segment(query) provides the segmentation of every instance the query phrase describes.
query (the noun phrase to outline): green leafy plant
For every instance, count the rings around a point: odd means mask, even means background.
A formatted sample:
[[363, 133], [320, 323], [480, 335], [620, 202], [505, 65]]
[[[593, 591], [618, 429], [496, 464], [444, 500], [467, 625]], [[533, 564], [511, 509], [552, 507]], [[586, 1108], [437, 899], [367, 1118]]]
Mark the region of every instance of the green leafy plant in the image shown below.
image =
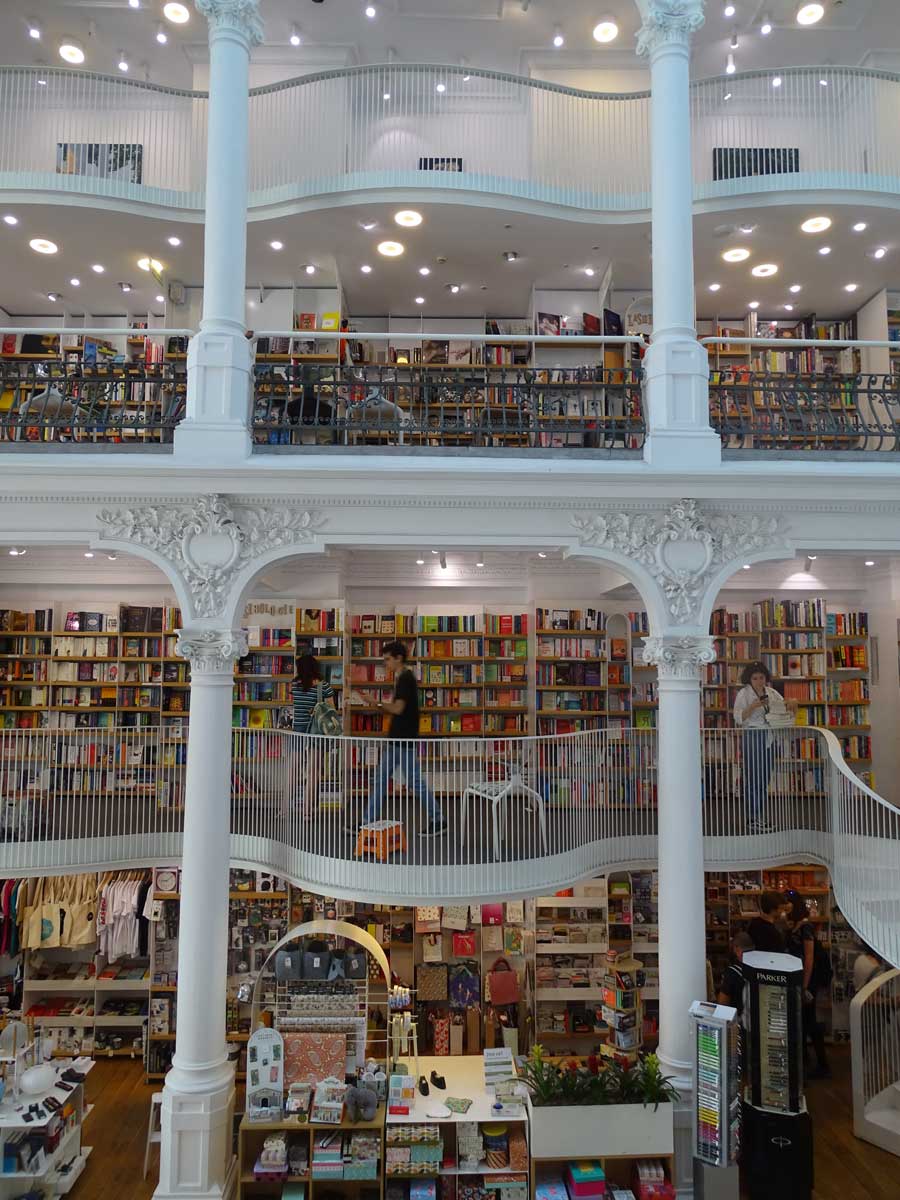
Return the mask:
[[576, 1061], [559, 1064], [548, 1061], [541, 1045], [535, 1045], [520, 1071], [520, 1076], [526, 1084], [534, 1107], [600, 1105], [640, 1103], [658, 1108], [659, 1104], [676, 1100], [680, 1097], [669, 1078], [663, 1075], [656, 1055], [648, 1055], [631, 1068], [625, 1068], [614, 1059], [604, 1064], [593, 1058], [585, 1065]]

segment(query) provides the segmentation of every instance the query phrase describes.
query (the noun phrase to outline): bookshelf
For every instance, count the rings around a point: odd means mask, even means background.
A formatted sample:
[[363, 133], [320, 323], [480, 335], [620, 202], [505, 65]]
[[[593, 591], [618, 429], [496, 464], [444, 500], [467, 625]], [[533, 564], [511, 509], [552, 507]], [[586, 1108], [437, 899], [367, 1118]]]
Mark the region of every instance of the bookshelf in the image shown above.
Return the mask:
[[706, 728], [729, 728], [733, 726], [732, 712], [736, 696], [741, 687], [740, 677], [746, 666], [760, 658], [760, 637], [751, 613], [745, 612], [735, 613], [719, 607], [711, 616], [710, 631], [715, 640], [716, 661], [706, 666], [707, 675], [703, 690], [703, 722]]
[[605, 727], [607, 691], [604, 670], [607, 659], [606, 614], [595, 608], [573, 609], [538, 607], [536, 611], [536, 636], [535, 683], [537, 734], [560, 734]]
[[[383, 661], [384, 646], [392, 640], [403, 640], [410, 649], [415, 635], [415, 613], [391, 610], [354, 613], [350, 618], [350, 655], [349, 659], [350, 703], [344, 707], [349, 719], [348, 732], [354, 736], [371, 736], [384, 735], [388, 729], [389, 716], [377, 708], [378, 703], [391, 699], [394, 684]], [[410, 666], [414, 667], [414, 659], [410, 657]]]
[[531, 729], [528, 669], [530, 654], [528, 614], [524, 613], [488, 612], [485, 616], [485, 628], [483, 676], [484, 733], [499, 733], [505, 737], [529, 733]]
[[422, 606], [417, 609], [415, 655], [420, 688], [420, 737], [481, 737], [484, 730], [484, 613], [481, 608], [459, 613], [449, 612], [444, 607]]

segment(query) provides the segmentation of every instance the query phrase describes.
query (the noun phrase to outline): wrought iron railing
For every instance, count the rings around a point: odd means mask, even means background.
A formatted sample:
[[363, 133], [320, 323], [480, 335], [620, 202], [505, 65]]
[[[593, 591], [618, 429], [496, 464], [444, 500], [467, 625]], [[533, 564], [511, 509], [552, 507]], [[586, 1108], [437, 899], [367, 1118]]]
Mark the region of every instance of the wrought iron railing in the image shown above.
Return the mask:
[[0, 445], [3, 449], [32, 448], [41, 443], [141, 447], [172, 443], [175, 427], [184, 415], [186, 392], [186, 366], [184, 362], [146, 363], [103, 362], [91, 365], [66, 357], [44, 361], [0, 359]]
[[293, 447], [361, 446], [448, 447], [497, 450], [571, 448], [591, 450], [640, 451], [646, 434], [639, 372], [631, 368], [584, 367], [550, 368], [481, 365], [457, 368], [410, 365], [375, 365], [359, 367], [296, 361], [278, 365], [256, 364], [254, 380], [253, 439], [257, 445]]
[[900, 377], [891, 375], [773, 374], [746, 370], [729, 373], [730, 378], [710, 383], [710, 422], [722, 438], [723, 450], [736, 449], [833, 452], [862, 451], [897, 452], [900, 448]]

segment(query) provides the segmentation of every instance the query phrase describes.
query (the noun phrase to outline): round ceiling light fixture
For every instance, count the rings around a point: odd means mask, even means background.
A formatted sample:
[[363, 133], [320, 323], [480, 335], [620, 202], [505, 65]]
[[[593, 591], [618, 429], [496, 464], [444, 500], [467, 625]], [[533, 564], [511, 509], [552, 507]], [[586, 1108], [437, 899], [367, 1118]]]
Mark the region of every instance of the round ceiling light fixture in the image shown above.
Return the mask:
[[763, 278], [773, 276], [778, 273], [778, 265], [769, 263], [767, 264], [760, 264], [752, 268], [752, 274], [756, 277]]
[[818, 2], [812, 3], [804, 3], [798, 9], [796, 16], [797, 23], [804, 26], [810, 26], [819, 22], [823, 17], [825, 13], [825, 9], [823, 4]]
[[278, 251], [282, 250], [284, 248], [284, 244], [279, 240], [272, 240], [269, 244], [271, 249]]
[[165, 297], [161, 294], [157, 294], [155, 297], [155, 301], [158, 303], [165, 303]]
[[758, 310], [760, 306], [760, 302], [756, 301], [753, 301], [748, 303], [748, 308], [754, 311]]
[[30, 240], [29, 245], [31, 249], [38, 253], [48, 255], [57, 253], [58, 249], [57, 244], [47, 239], [41, 238], [35, 238]]
[[396, 224], [406, 228], [411, 228], [419, 226], [423, 220], [422, 215], [418, 212], [414, 210], [401, 210], [394, 214], [394, 220]]
[[80, 286], [80, 279], [77, 277], [72, 277], [69, 282], [71, 286], [76, 288]]
[[823, 256], [828, 256], [831, 252], [831, 247], [826, 245], [819, 248], [818, 253]]
[[73, 65], [81, 65], [85, 60], [85, 52], [82, 43], [77, 39], [67, 36], [65, 36], [60, 43], [58, 49], [59, 56], [66, 62]]
[[372, 270], [371, 266], [367, 264], [363, 264], [360, 268], [361, 272], [365, 274], [369, 274]]
[[423, 305], [425, 302], [425, 298], [421, 296], [417, 296], [415, 299], [415, 303], [418, 305]]
[[790, 286], [789, 291], [794, 294], [799, 293], [802, 289], [802, 285], [796, 284]]
[[377, 249], [380, 254], [387, 257], [398, 257], [404, 253], [404, 246], [398, 242], [390, 240], [386, 240], [378, 244]]
[[852, 226], [853, 231], [858, 233], [866, 230], [868, 226], [866, 222], [857, 222]]
[[561, 29], [558, 25], [554, 29], [552, 43], [555, 48], [560, 48], [564, 45], [565, 39]]
[[175, 0], [170, 0], [163, 6], [163, 14], [166, 19], [175, 24], [186, 24], [190, 19], [190, 11], [186, 5]]
[[832, 220], [826, 216], [814, 216], [804, 221], [801, 225], [801, 229], [804, 233], [815, 234], [827, 231], [832, 226]]
[[735, 247], [722, 252], [722, 260], [731, 263], [737, 263], [742, 262], [750, 257], [750, 250], [740, 247]]
[[167, 238], [167, 241], [170, 246], [177, 247], [181, 245], [181, 240], [179, 236], [172, 235]]
[[119, 52], [117, 65], [120, 72], [125, 73], [129, 72], [129, 63], [124, 50], [120, 50]]
[[104, 266], [100, 264], [92, 264], [92, 270], [97, 274], [103, 274], [105, 270]]
[[[736, 72], [736, 66], [733, 54], [729, 53], [727, 56], [725, 72], [730, 76]], [[729, 92], [729, 99], [731, 95]]]
[[164, 268], [162, 263], [158, 259], [147, 257], [143, 257], [136, 261], [138, 268], [146, 272], [152, 271], [158, 274], [162, 272]]
[[608, 44], [615, 40], [619, 32], [619, 28], [617, 22], [610, 16], [602, 18], [593, 29], [592, 34], [595, 41], [601, 44]]
[[10, 226], [14, 226], [18, 224], [18, 218], [17, 218], [11, 214], [6, 214], [3, 218], [4, 223]]
[[712, 283], [708, 286], [708, 290], [712, 292], [716, 292], [720, 290], [721, 286], [719, 283]]

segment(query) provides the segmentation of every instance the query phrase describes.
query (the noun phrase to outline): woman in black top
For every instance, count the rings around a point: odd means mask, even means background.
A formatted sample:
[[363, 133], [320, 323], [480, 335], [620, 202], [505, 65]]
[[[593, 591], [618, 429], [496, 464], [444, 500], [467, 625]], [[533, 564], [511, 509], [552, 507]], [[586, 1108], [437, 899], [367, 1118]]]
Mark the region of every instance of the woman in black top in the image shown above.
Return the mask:
[[816, 935], [814, 927], [810, 920], [806, 901], [794, 890], [784, 894], [789, 905], [788, 920], [790, 931], [788, 937], [788, 952], [800, 959], [803, 966], [802, 999], [802, 1011], [804, 1046], [804, 1055], [807, 1042], [812, 1042], [816, 1058], [816, 1067], [806, 1073], [808, 1079], [830, 1077], [830, 1072], [825, 1046], [823, 1029], [816, 1016], [816, 993], [822, 982], [816, 978]]

